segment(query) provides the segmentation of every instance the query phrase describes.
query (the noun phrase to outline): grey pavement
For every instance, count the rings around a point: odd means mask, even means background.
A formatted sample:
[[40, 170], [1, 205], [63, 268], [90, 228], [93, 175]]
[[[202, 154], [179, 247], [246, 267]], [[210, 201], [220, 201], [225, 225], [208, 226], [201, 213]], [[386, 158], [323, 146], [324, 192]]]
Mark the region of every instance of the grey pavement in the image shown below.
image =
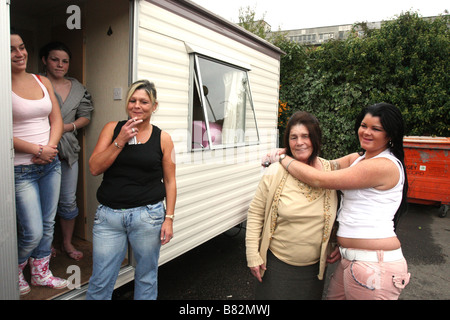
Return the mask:
[[[159, 300], [254, 300], [254, 279], [246, 267], [245, 252], [245, 227], [232, 229], [208, 241], [202, 245], [179, 257], [165, 264], [159, 268]], [[400, 296], [400, 300], [450, 300], [450, 216], [439, 218], [439, 207], [415, 204], [410, 204], [408, 213], [401, 221], [397, 233], [402, 245], [403, 252], [407, 260], [411, 279], [409, 283]], [[132, 285], [122, 289], [115, 294], [115, 299], [132, 299]], [[333, 268], [328, 267], [326, 286]]]
[[410, 210], [401, 222], [398, 233], [399, 238], [402, 242], [403, 251], [408, 263], [409, 272], [411, 273], [411, 279], [409, 284], [402, 292], [400, 299], [407, 300], [450, 300], [450, 216], [439, 217], [439, 208], [431, 206], [419, 205], [410, 205]]

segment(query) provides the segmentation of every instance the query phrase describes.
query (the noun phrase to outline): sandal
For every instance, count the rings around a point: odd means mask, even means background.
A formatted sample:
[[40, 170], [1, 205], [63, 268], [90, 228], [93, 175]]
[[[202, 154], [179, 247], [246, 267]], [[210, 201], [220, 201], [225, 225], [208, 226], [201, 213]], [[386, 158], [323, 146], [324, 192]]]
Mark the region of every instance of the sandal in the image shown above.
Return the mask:
[[83, 258], [83, 254], [82, 252], [75, 249], [74, 251], [70, 251], [70, 252], [65, 250], [64, 245], [61, 246], [61, 251], [65, 253], [68, 257], [77, 261], [81, 260]]

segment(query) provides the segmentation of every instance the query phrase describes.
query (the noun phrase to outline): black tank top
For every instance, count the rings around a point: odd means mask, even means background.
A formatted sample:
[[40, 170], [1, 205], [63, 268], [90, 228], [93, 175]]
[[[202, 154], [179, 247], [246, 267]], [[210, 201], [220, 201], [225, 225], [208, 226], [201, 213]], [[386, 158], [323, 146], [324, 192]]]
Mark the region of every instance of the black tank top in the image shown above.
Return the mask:
[[[126, 144], [112, 165], [103, 173], [103, 180], [97, 192], [97, 200], [102, 204], [114, 209], [125, 209], [157, 203], [165, 198], [165, 188], [163, 183], [162, 154], [160, 139], [161, 135], [161, 130], [157, 127], [153, 125], [153, 129], [150, 137], [146, 143], [133, 145]], [[114, 131], [112, 142], [118, 135], [122, 127], [127, 121], [119, 121]]]

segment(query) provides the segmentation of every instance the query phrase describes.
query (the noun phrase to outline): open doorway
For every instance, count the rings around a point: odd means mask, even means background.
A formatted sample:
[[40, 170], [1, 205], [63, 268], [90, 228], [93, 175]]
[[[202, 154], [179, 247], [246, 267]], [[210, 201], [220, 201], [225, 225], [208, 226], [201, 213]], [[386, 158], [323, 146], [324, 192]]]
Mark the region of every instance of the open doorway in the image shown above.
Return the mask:
[[[68, 5], [76, 5], [82, 14], [85, 1], [69, 1], [53, 0], [37, 1], [16, 0], [11, 1], [10, 14], [11, 26], [18, 30], [22, 36], [28, 52], [28, 72], [37, 74], [43, 72], [43, 64], [39, 58], [39, 49], [50, 41], [59, 41], [65, 44], [70, 50], [72, 54], [68, 76], [75, 78], [84, 85], [85, 81], [85, 56], [84, 27], [81, 23], [80, 28], [68, 28], [67, 19], [71, 16], [67, 12]], [[79, 154], [79, 167], [77, 191], [77, 202], [79, 213], [76, 219], [75, 228], [72, 242], [77, 249], [83, 252], [84, 256], [80, 261], [73, 260], [61, 250], [62, 240], [61, 230], [58, 215], [55, 221], [55, 234], [53, 245], [56, 256], [51, 259], [50, 266], [54, 275], [64, 278], [71, 276], [67, 272], [70, 266], [75, 266], [84, 271], [80, 273], [80, 284], [88, 282], [92, 268], [92, 247], [91, 242], [87, 241], [86, 210], [85, 191], [86, 152], [85, 132], [82, 128], [77, 135], [81, 150]], [[20, 298], [26, 300], [36, 300], [51, 299], [71, 289], [56, 290], [43, 287], [33, 287], [31, 292]], [[28, 266], [24, 271], [25, 277], [29, 280], [29, 271]], [[79, 22], [83, 23], [84, 19], [80, 16]]]
[[[72, 243], [85, 255], [81, 260], [75, 261], [59, 250], [61, 240], [59, 226], [55, 225], [55, 236], [54, 245], [57, 254], [50, 262], [50, 267], [54, 275], [69, 280], [73, 285], [66, 289], [58, 290], [32, 286], [31, 292], [21, 298], [26, 300], [59, 298], [64, 299], [77, 299], [84, 296], [92, 270], [92, 230], [97, 206], [96, 191], [101, 182], [101, 176], [92, 176], [88, 169], [88, 160], [97, 142], [99, 133], [107, 122], [120, 119], [124, 112], [123, 99], [114, 99], [113, 88], [127, 88], [130, 82], [130, 46], [132, 39], [130, 28], [132, 16], [130, 7], [133, 2], [122, 0], [43, 0], [39, 1], [19, 0], [11, 0], [10, 17], [11, 24], [22, 34], [28, 53], [28, 72], [41, 73], [43, 66], [39, 58], [39, 49], [50, 41], [58, 40], [66, 44], [72, 52], [72, 58], [68, 74], [83, 84], [91, 95], [94, 103], [94, 109], [89, 126], [77, 133], [81, 149], [79, 156], [79, 174], [77, 196], [79, 213]], [[122, 285], [132, 280], [134, 276], [134, 270], [131, 264], [131, 259], [127, 256], [122, 265], [116, 286]], [[69, 28], [67, 23], [74, 11], [68, 10], [69, 6], [76, 6], [81, 17], [79, 28]], [[80, 284], [81, 290], [71, 290]], [[28, 266], [23, 272], [27, 279]]]

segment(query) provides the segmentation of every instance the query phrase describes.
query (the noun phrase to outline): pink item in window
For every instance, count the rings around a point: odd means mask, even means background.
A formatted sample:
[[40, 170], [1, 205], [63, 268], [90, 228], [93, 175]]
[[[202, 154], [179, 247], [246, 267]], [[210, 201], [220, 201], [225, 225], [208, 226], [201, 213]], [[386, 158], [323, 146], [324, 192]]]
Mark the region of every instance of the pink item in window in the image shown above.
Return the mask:
[[[207, 148], [209, 145], [208, 139], [208, 135], [206, 131], [206, 127], [205, 122], [201, 121], [193, 121], [193, 132], [192, 147], [193, 149], [200, 148]], [[209, 122], [209, 126], [210, 130], [211, 138], [213, 145], [218, 145], [222, 143], [222, 128], [218, 123]]]

